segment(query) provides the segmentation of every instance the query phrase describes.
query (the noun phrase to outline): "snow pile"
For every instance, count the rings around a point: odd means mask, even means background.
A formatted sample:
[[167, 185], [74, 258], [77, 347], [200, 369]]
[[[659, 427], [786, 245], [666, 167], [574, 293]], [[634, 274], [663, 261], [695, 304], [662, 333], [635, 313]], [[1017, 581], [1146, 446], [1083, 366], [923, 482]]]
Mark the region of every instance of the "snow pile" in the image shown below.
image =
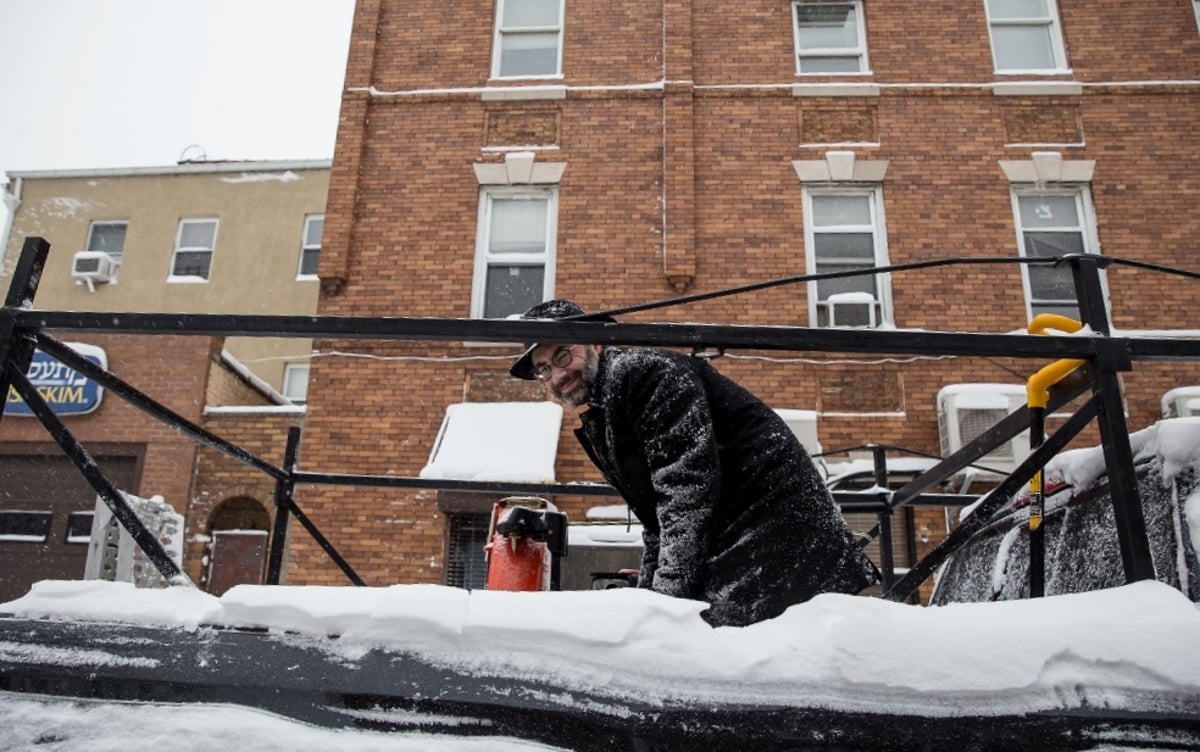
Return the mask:
[[697, 616], [705, 605], [636, 589], [543, 593], [474, 592], [433, 585], [402, 585], [383, 588], [236, 586], [219, 599], [188, 587], [140, 591], [125, 583], [45, 581], [21, 599], [0, 606], [0, 612], [26, 618], [95, 620], [195, 630], [205, 624], [265, 628], [274, 633], [299, 633], [349, 661], [375, 648], [417, 655], [431, 663], [484, 676], [517, 676], [599, 696], [751, 704], [783, 704], [928, 716], [1032, 712], [1100, 704], [1109, 707], [1145, 707], [1147, 697], [1163, 692], [1200, 701], [1200, 612], [1184, 595], [1160, 582], [1143, 582], [1109, 590], [1030, 600], [927, 608], [854, 596], [824, 595], [792, 608], [778, 618], [744, 628], [710, 628]]
[[552, 483], [556, 480], [554, 468], [563, 413], [562, 407], [552, 402], [475, 403], [466, 402], [448, 405], [443, 423], [427, 464], [419, 473], [420, 478]]

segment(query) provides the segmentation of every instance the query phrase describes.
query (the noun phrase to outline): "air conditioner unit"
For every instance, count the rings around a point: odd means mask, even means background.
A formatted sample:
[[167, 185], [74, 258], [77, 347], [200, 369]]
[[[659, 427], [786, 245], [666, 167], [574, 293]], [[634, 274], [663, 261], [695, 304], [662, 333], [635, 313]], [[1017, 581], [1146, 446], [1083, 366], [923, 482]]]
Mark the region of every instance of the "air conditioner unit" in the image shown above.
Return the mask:
[[816, 411], [793, 409], [776, 409], [775, 412], [780, 415], [810, 455], [818, 455], [822, 451], [818, 436]]
[[77, 284], [88, 284], [89, 290], [94, 291], [94, 283], [106, 283], [111, 281], [115, 278], [119, 264], [110, 254], [102, 251], [79, 251], [74, 255], [72, 267], [72, 275]]
[[[941, 450], [944, 457], [960, 449], [1025, 404], [1027, 399], [1025, 386], [1004, 384], [956, 384], [941, 388], [937, 397]], [[1025, 430], [974, 462], [979, 465], [1005, 473], [1011, 473], [1029, 454], [1029, 431]]]
[[1200, 416], [1200, 386], [1188, 386], [1171, 389], [1163, 395], [1161, 404], [1164, 417], [1169, 418]]
[[829, 313], [829, 327], [856, 327], [875, 328], [878, 324], [876, 317], [876, 309], [878, 302], [871, 293], [863, 291], [830, 294], [826, 299]]

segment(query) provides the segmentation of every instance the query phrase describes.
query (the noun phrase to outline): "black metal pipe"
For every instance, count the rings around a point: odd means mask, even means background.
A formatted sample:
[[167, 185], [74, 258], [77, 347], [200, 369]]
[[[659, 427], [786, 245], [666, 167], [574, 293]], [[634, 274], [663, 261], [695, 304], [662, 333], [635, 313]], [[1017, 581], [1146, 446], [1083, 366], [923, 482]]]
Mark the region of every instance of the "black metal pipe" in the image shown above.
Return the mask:
[[218, 451], [238, 461], [251, 466], [276, 479], [286, 478], [286, 473], [250, 452], [231, 443], [193, 423], [79, 354], [50, 335], [40, 332], [36, 336], [38, 347], [44, 352], [110, 390], [134, 407], [202, 444]]
[[1097, 414], [1099, 398], [1094, 395], [1036, 450], [1031, 453], [1015, 470], [985, 496], [973, 513], [948, 534], [937, 546], [884, 593], [884, 598], [895, 601], [902, 601], [917, 591], [920, 585], [952, 554], [970, 539], [976, 532], [987, 524], [995, 513], [1006, 504], [1019, 489], [1030, 480], [1036, 468], [1043, 467], [1047, 461], [1066, 446]]
[[[1133, 456], [1124, 415], [1124, 406], [1117, 372], [1132, 370], [1132, 364], [1127, 351], [1105, 349], [1094, 363], [1099, 374], [1092, 387], [1099, 404], [1099, 425], [1102, 447], [1107, 467], [1119, 546], [1127, 582], [1155, 579], [1155, 571], [1139, 493], [1133, 471]], [[1072, 258], [1072, 273], [1083, 322], [1099, 333], [1106, 334], [1110, 331], [1107, 308], [1099, 272], [1111, 262], [1101, 257], [1084, 254]]]
[[15, 309], [18, 327], [82, 332], [267, 337], [301, 337], [362, 340], [477, 341], [508, 343], [548, 340], [673, 347], [921, 355], [946, 355], [1027, 358], [1054, 360], [1065, 358], [1092, 359], [1116, 347], [1140, 359], [1200, 359], [1200, 341], [1163, 338], [1115, 339], [1084, 336], [1033, 336], [1009, 334], [682, 323], [616, 323], [509, 319], [367, 318], [334, 316], [117, 313], [29, 310]]
[[447, 491], [451, 490], [504, 495], [535, 495], [620, 496], [610, 485], [598, 483], [580, 483], [562, 484], [470, 481], [382, 475], [360, 475], [298, 471], [293, 475], [296, 484], [333, 485], [356, 487], [405, 488]]
[[49, 243], [42, 238], [30, 237], [25, 240], [6, 295], [4, 307], [0, 312], [0, 399], [0, 420], [3, 416], [12, 379], [8, 376], [10, 365], [14, 372], [26, 374], [34, 354], [31, 336], [19, 326], [17, 312], [32, 305], [50, 248]]
[[156, 537], [148, 531], [142, 522], [128, 505], [119, 491], [105, 476], [91, 456], [53, 412], [24, 373], [14, 372], [10, 367], [9, 372], [13, 387], [87, 481], [110, 509], [114, 516], [167, 582], [173, 585], [193, 585], [175, 562], [171, 559]]
[[284, 463], [286, 477], [277, 479], [274, 492], [275, 513], [268, 562], [266, 585], [278, 585], [281, 577], [282, 563], [287, 534], [290, 511], [294, 504], [294, 474], [299, 448], [301, 432], [298, 427], [290, 427], [288, 434]]
[[[1031, 479], [1028, 528], [1029, 536], [1029, 598], [1041, 598], [1044, 594], [1045, 572], [1045, 531], [1043, 526], [1044, 508], [1044, 468], [1039, 466]], [[1046, 408], [1038, 406], [1031, 406], [1030, 449], [1035, 452], [1045, 440], [1045, 420]]]
[[[1028, 405], [1021, 405], [1018, 409], [950, 455], [896, 491], [892, 498], [893, 506], [909, 505], [911, 499], [956, 473], [1015, 437], [1031, 425]], [[1050, 387], [1047, 409], [1056, 410], [1088, 391], [1090, 370], [1086, 366]]]
[[884, 590], [891, 587], [895, 579], [894, 557], [892, 543], [892, 522], [888, 476], [885, 447], [877, 445], [869, 445], [873, 461], [874, 479], [878, 497], [883, 506], [878, 515], [878, 525], [881, 532], [879, 536], [880, 568]]

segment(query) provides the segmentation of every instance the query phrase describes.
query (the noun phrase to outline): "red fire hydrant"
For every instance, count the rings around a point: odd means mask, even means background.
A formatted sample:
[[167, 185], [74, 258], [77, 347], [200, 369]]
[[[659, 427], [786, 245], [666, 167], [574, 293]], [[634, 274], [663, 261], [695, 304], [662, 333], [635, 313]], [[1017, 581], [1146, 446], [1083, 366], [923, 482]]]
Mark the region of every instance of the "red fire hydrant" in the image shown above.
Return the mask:
[[559, 589], [559, 558], [566, 555], [567, 534], [566, 517], [548, 500], [537, 497], [508, 497], [494, 503], [485, 555], [487, 562], [487, 589], [511, 591], [542, 591]]

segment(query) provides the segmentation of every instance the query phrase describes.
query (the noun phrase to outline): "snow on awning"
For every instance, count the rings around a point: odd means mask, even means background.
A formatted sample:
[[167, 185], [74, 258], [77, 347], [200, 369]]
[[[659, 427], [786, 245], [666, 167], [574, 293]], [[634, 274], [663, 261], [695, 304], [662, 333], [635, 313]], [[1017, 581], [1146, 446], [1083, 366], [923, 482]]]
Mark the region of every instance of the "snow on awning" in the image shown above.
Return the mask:
[[555, 483], [554, 470], [563, 412], [561, 406], [551, 402], [466, 402], [449, 405], [426, 466], [420, 472], [420, 478], [482, 481]]

